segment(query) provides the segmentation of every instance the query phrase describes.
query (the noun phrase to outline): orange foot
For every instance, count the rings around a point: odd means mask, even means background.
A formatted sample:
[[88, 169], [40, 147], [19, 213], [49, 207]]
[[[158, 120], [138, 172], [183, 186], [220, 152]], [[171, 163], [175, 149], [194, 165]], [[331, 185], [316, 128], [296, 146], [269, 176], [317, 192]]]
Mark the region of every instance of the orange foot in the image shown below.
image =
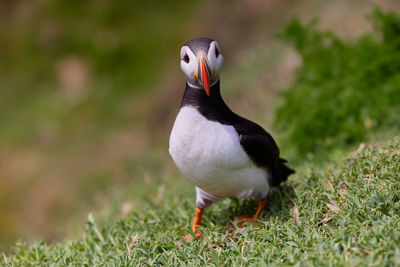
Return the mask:
[[[196, 208], [195, 211], [195, 216], [192, 227], [192, 230], [195, 236], [195, 237], [200, 238], [202, 237], [202, 234], [197, 230], [199, 225], [201, 224], [202, 215], [203, 213], [203, 209], [201, 208]], [[178, 240], [180, 241], [185, 240], [186, 242], [190, 242], [191, 237], [189, 234]], [[179, 248], [180, 247], [184, 244], [180, 243], [182, 242], [178, 242], [177, 244]]]
[[265, 205], [267, 200], [266, 199], [258, 201], [258, 207], [255, 215], [252, 217], [238, 216], [236, 217], [239, 223], [239, 227], [243, 227], [241, 226], [246, 222], [253, 222], [257, 220], [260, 214], [264, 208]]
[[[185, 242], [189, 243], [191, 239], [191, 235], [187, 234], [187, 235], [180, 239], [178, 240], [181, 241], [187, 241]], [[202, 234], [201, 233], [197, 231], [194, 235], [195, 235], [196, 238], [202, 238]], [[180, 247], [184, 244], [181, 242], [177, 242], [178, 247]]]
[[[241, 229], [242, 228], [244, 223], [249, 222], [254, 222], [258, 219], [253, 217], [239, 216], [237, 216], [235, 217], [238, 223], [238, 225]], [[229, 227], [234, 228], [234, 220], [232, 220]]]
[[238, 216], [236, 217], [239, 224], [239, 227], [242, 227], [244, 223], [249, 222], [253, 222], [257, 220], [258, 220], [258, 218], [250, 217], [240, 216]]

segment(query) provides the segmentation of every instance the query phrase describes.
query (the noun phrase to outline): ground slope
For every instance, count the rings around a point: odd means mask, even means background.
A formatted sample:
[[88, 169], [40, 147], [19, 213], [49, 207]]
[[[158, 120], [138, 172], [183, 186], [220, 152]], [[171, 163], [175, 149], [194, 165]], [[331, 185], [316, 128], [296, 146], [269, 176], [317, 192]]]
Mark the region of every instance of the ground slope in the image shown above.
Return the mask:
[[309, 173], [295, 177], [293, 182], [283, 186], [271, 196], [268, 207], [262, 214], [259, 222], [247, 225], [243, 229], [229, 224], [233, 216], [251, 212], [255, 207], [253, 201], [237, 201], [227, 200], [207, 210], [205, 214], [205, 227], [202, 231], [205, 237], [179, 248], [175, 242], [190, 229], [190, 222], [193, 209], [193, 199], [179, 200], [166, 196], [161, 209], [149, 206], [146, 213], [133, 213], [113, 226], [99, 229], [92, 217], [89, 218], [84, 237], [80, 240], [51, 245], [38, 242], [31, 246], [20, 244], [15, 247], [14, 255], [0, 258], [0, 264], [8, 264], [16, 266], [32, 266], [53, 264], [62, 266], [71, 265], [107, 265], [111, 266], [144, 264], [167, 265], [204, 265], [261, 264], [268, 263], [288, 265], [295, 264], [302, 266], [319, 265], [376, 265], [383, 266], [400, 264], [400, 138], [396, 137], [388, 141], [377, 144], [361, 145], [359, 149], [341, 163], [328, 167], [314, 167], [315, 171], [299, 171]]

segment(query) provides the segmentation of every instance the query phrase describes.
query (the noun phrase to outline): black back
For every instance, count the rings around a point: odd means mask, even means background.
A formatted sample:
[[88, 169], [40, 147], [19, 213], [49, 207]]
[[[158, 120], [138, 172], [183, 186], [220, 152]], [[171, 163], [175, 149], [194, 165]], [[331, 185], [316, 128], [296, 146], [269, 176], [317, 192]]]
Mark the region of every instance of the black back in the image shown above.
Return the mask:
[[203, 116], [209, 120], [218, 122], [222, 124], [233, 126], [239, 135], [240, 143], [247, 154], [256, 165], [269, 170], [273, 176], [269, 183], [273, 186], [277, 186], [281, 182], [287, 180], [287, 176], [295, 172], [283, 164], [287, 160], [279, 158], [279, 148], [270, 134], [257, 124], [238, 115], [231, 111], [222, 98], [220, 92], [220, 83], [219, 80], [210, 88], [210, 94], [208, 97], [204, 89], [191, 88], [187, 83], [181, 106], [194, 106]]

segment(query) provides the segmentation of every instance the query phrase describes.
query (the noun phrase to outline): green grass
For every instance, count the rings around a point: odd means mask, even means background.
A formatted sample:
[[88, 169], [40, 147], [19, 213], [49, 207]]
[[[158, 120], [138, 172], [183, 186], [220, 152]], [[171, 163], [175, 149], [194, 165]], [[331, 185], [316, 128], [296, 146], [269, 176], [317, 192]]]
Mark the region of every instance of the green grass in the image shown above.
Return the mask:
[[204, 226], [201, 230], [205, 237], [178, 248], [176, 244], [181, 237], [190, 231], [194, 202], [194, 196], [183, 196], [167, 194], [158, 208], [150, 204], [144, 207], [142, 212], [134, 212], [114, 225], [100, 228], [93, 217], [89, 217], [84, 236], [79, 241], [70, 241], [48, 246], [43, 242], [37, 242], [33, 245], [17, 244], [12, 255], [1, 258], [0, 263], [15, 266], [59, 265], [64, 266], [76, 265], [81, 266], [103, 265], [112, 266], [145, 264], [150, 265], [258, 265], [271, 264], [276, 265], [319, 266], [336, 265], [388, 266], [400, 264], [400, 138], [396, 137], [386, 142], [370, 145], [357, 154], [349, 156], [343, 161], [310, 168], [300, 168], [298, 175], [271, 195], [269, 204], [256, 224], [247, 224], [244, 228], [229, 225], [233, 216], [253, 213], [255, 206], [254, 200], [226, 200], [208, 209], [205, 213]]

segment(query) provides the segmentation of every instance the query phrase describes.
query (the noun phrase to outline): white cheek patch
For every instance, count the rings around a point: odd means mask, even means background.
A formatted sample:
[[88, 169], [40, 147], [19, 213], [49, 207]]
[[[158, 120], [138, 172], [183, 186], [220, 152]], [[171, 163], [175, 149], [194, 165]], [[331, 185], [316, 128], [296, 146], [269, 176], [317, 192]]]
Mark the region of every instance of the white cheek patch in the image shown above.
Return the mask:
[[[181, 60], [180, 64], [181, 68], [185, 75], [187, 79], [187, 80], [192, 86], [196, 84], [196, 80], [193, 73], [197, 72], [197, 61], [196, 57], [192, 51], [186, 46], [183, 46], [181, 50]], [[187, 56], [188, 54], [189, 59], [189, 63], [185, 62], [183, 59], [186, 53]]]
[[217, 77], [219, 73], [223, 63], [223, 57], [221, 53], [220, 52], [218, 56], [216, 58], [215, 51], [216, 46], [219, 51], [221, 50], [220, 49], [216, 41], [212, 41], [214, 42], [211, 42], [209, 50], [207, 56], [208, 60], [210, 64], [211, 68], [215, 70], [215, 74]]

